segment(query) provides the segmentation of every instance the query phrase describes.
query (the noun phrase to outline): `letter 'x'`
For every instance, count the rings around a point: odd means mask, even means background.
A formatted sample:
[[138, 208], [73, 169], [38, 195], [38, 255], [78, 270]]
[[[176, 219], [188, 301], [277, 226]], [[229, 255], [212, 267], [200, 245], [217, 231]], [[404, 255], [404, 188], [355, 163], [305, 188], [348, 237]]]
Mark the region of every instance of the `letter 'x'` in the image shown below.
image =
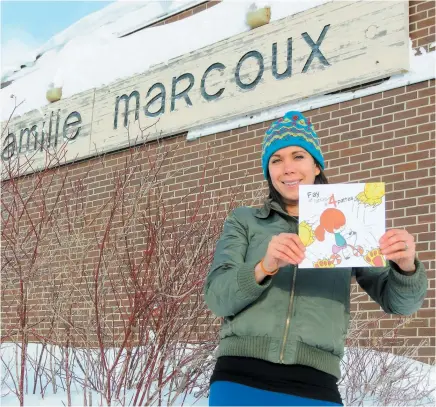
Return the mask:
[[329, 66], [329, 63], [319, 49], [320, 46], [325, 37], [326, 34], [330, 26], [330, 24], [324, 27], [315, 45], [310, 36], [306, 32], [301, 34], [303, 37], [310, 47], [311, 47], [312, 51], [302, 71], [304, 73], [307, 71], [311, 63], [315, 56], [319, 58], [323, 65]]

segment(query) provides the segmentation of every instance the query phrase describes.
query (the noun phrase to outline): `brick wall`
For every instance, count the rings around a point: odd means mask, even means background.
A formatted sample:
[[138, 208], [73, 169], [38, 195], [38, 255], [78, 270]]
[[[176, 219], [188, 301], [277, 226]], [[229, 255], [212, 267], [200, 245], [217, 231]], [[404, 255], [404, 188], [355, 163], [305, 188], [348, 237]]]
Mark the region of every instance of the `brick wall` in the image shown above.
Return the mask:
[[413, 48], [422, 47], [428, 52], [435, 50], [435, 2], [431, 0], [424, 1], [409, 1], [409, 33], [412, 43]]
[[155, 26], [163, 25], [167, 24], [187, 18], [193, 15], [210, 8], [220, 3], [220, 0], [216, 1], [206, 1], [203, 3], [199, 5], [193, 7], [180, 13], [174, 15], [169, 18], [159, 21], [150, 25], [150, 27]]
[[[406, 344], [416, 346], [425, 342], [418, 351], [419, 359], [426, 362], [434, 362], [435, 330], [435, 129], [435, 86], [434, 79], [369, 96], [304, 112], [311, 119], [319, 135], [327, 165], [326, 173], [331, 183], [374, 181], [386, 181], [387, 228], [407, 228], [416, 238], [418, 255], [428, 269], [429, 287], [423, 308], [409, 319], [384, 315], [376, 304], [353, 283], [351, 310], [362, 319], [375, 321], [369, 329], [363, 333], [363, 344], [375, 339], [397, 326], [396, 336], [383, 343], [388, 350], [395, 352]], [[261, 139], [270, 122], [264, 122], [188, 141], [185, 133], [162, 141], [163, 146], [177, 146], [170, 165], [162, 168], [163, 174], [171, 172], [163, 197], [169, 205], [177, 204], [184, 195], [204, 185], [206, 198], [220, 195], [223, 202], [229, 202], [235, 196], [239, 202], [258, 203], [257, 197], [266, 190], [260, 167]], [[109, 182], [115, 170], [121, 167], [132, 151], [122, 151], [59, 169], [59, 178], [68, 170], [68, 186], [85, 175], [84, 187], [88, 192], [86, 206], [90, 212], [98, 210], [111, 198]], [[431, 1], [416, 2], [410, 1], [410, 32], [414, 47], [424, 47], [428, 52], [434, 39], [434, 19], [435, 3]], [[7, 327], [17, 321], [16, 298], [19, 292], [16, 279], [6, 286], [2, 278], [2, 324]], [[47, 331], [51, 325], [44, 319], [44, 303], [51, 294], [46, 290], [47, 276], [43, 272], [34, 284], [35, 289], [30, 305], [39, 307], [32, 317], [40, 324], [41, 332]], [[201, 11], [218, 2], [208, 2], [157, 24], [169, 23]], [[132, 185], [139, 185], [140, 173], [147, 168], [146, 156], [142, 155], [144, 166], [134, 177]], [[99, 255], [98, 250], [90, 253], [86, 263], [92, 267]], [[23, 180], [23, 188], [39, 180], [35, 175]], [[76, 303], [84, 322], [88, 317], [88, 311]], [[136, 236], [136, 248], [143, 250], [144, 238]], [[52, 268], [59, 267], [66, 258], [53, 259]], [[187, 201], [194, 205], [199, 196], [196, 191]], [[211, 328], [205, 324], [196, 328], [201, 334]], [[184, 209], [180, 208], [178, 218], [183, 219]], [[155, 141], [150, 148], [157, 150]], [[79, 256], [79, 252], [69, 254]]]

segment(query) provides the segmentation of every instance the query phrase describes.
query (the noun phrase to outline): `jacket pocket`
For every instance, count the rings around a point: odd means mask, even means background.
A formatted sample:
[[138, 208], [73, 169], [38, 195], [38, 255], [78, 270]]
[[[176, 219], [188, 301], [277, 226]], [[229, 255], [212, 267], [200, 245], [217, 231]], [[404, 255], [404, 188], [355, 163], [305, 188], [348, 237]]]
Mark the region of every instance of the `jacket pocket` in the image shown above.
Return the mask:
[[298, 271], [299, 277], [296, 284], [297, 292], [294, 317], [295, 321], [294, 329], [297, 340], [311, 346], [331, 353], [342, 358], [344, 350], [344, 343], [347, 331], [349, 315], [349, 288], [350, 278], [348, 269], [335, 269], [331, 270], [321, 269], [303, 269]]

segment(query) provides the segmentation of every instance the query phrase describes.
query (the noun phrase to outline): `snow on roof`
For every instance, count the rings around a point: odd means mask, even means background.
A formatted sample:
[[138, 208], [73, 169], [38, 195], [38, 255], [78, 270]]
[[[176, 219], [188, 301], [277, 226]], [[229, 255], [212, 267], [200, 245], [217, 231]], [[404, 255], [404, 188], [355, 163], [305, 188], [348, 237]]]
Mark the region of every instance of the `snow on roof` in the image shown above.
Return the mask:
[[42, 46], [34, 50], [32, 60], [26, 59], [27, 55], [23, 55], [23, 58], [17, 66], [6, 66], [2, 73], [2, 82], [27, 74], [29, 70], [20, 71], [19, 67], [24, 65], [27, 68], [34, 66], [38, 57], [52, 49], [59, 50], [70, 41], [79, 36], [86, 36], [105, 35], [105, 33], [116, 38], [130, 33], [160, 20], [204, 2], [206, 0], [193, 0], [173, 1], [118, 1], [113, 3], [98, 11], [92, 13], [84, 17], [50, 39]]
[[14, 81], [0, 91], [1, 120], [7, 120], [15, 105], [14, 95], [18, 103], [24, 100], [14, 114], [21, 115], [32, 110], [41, 108], [47, 104], [46, 91], [50, 85], [62, 86], [64, 99], [81, 92], [106, 85], [112, 82], [144, 72], [154, 65], [165, 63], [172, 59], [249, 30], [245, 22], [246, 11], [253, 3], [260, 8], [268, 3], [271, 7], [273, 21], [305, 10], [327, 2], [328, 0], [300, 1], [296, 0], [280, 1], [244, 1], [224, 0], [217, 5], [185, 19], [164, 25], [146, 28], [127, 36], [123, 36], [167, 16], [202, 2], [198, 0], [157, 2], [153, 1], [141, 2], [121, 1], [113, 3], [101, 10], [90, 14], [53, 37], [42, 47], [35, 52], [40, 57], [35, 61], [22, 61], [27, 67], [17, 72], [5, 73], [1, 82]]

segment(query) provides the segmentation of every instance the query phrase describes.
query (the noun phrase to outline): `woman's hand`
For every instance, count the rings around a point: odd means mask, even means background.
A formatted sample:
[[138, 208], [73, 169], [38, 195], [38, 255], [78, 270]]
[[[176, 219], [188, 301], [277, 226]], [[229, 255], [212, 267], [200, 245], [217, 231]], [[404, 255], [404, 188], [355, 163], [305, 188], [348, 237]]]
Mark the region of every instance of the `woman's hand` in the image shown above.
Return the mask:
[[[267, 251], [263, 259], [263, 267], [268, 271], [273, 271], [289, 264], [299, 264], [303, 261], [305, 256], [304, 253], [306, 249], [298, 235], [290, 233], [283, 233], [273, 236], [268, 246]], [[259, 262], [255, 268], [255, 278], [257, 283], [261, 283], [266, 276]]]
[[405, 230], [397, 229], [391, 229], [384, 234], [379, 241], [381, 252], [387, 260], [390, 260], [397, 264], [402, 271], [409, 272], [413, 272], [416, 270], [414, 262], [415, 260], [415, 242], [413, 236]]
[[271, 271], [289, 264], [299, 264], [304, 260], [306, 248], [301, 241], [300, 237], [296, 234], [288, 233], [282, 233], [272, 237], [263, 260], [263, 264], [266, 270]]

